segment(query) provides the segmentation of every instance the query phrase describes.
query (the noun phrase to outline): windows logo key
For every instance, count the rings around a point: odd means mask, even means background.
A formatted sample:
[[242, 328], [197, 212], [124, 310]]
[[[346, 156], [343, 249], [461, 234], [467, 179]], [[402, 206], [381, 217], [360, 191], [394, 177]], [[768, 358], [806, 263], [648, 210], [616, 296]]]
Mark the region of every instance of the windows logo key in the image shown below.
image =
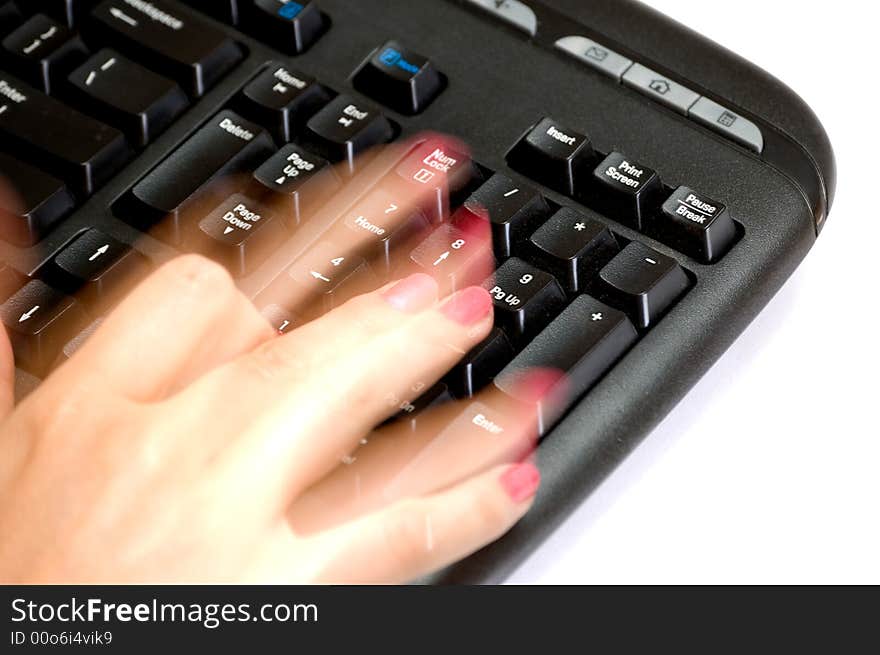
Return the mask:
[[293, 1], [291, 1], [284, 4], [279, 8], [278, 13], [280, 17], [290, 20], [294, 19], [301, 13], [304, 8], [303, 4]]

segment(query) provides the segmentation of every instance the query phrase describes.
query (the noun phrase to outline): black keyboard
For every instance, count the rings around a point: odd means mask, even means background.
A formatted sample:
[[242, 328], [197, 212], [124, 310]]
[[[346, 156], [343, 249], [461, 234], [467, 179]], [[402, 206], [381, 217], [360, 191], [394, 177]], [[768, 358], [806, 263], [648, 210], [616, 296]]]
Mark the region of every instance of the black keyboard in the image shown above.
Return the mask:
[[[505, 538], [434, 578], [435, 582], [499, 580], [545, 537], [664, 416], [756, 315], [808, 251], [825, 220], [834, 190], [834, 159], [822, 128], [801, 101], [779, 82], [710, 42], [632, 1], [388, 0], [383, 2], [246, 0], [0, 0], [0, 170], [21, 200], [0, 213], [0, 315], [13, 340], [22, 395], [75, 350], [118, 299], [119, 287], [182, 251], [199, 250], [222, 262], [281, 333], [312, 317], [286, 299], [308, 297], [314, 311], [326, 311], [357, 292], [409, 270], [429, 269], [443, 279], [446, 291], [483, 282], [495, 300], [496, 329], [436, 386], [402, 403], [397, 419], [418, 426], [420, 412], [452, 399], [466, 400], [491, 384], [514, 395], [517, 373], [537, 365], [565, 371], [573, 395], [563, 408], [540, 409], [542, 489], [533, 512]], [[471, 152], [460, 152], [450, 139], [428, 135], [391, 162], [363, 157], [376, 147], [431, 133], [459, 137]], [[396, 206], [395, 189], [418, 188], [426, 199], [404, 224], [387, 221]], [[369, 185], [354, 215], [338, 202], [336, 192], [354, 180], [393, 181]], [[496, 270], [482, 270], [473, 225], [488, 225]], [[337, 229], [364, 240], [360, 256], [341, 256], [332, 237]]]

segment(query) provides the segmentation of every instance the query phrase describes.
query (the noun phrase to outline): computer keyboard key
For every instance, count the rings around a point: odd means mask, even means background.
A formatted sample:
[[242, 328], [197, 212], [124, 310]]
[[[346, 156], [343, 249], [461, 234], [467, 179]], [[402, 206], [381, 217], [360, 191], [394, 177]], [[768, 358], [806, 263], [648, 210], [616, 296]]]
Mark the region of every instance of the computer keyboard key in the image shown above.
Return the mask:
[[243, 58], [242, 50], [231, 38], [195, 13], [167, 0], [151, 0], [145, 3], [138, 0], [108, 0], [93, 9], [86, 33], [96, 36], [95, 40], [104, 39], [111, 46], [129, 55], [141, 64], [156, 68], [157, 72], [175, 79], [191, 96], [200, 97], [211, 88]]
[[447, 294], [475, 284], [479, 284], [491, 274], [493, 262], [488, 234], [482, 235], [475, 230], [471, 231], [463, 230], [449, 223], [444, 223], [438, 227], [420, 244], [410, 253], [410, 259], [416, 266], [437, 279], [442, 293]]
[[265, 195], [272, 196], [265, 200], [272, 208], [282, 215], [287, 224], [291, 227], [299, 225], [304, 215], [321, 204], [335, 191], [341, 187], [342, 182], [326, 160], [294, 144], [287, 144], [257, 168], [253, 175]]
[[185, 0], [183, 1], [195, 8], [200, 10], [214, 18], [233, 25], [238, 24], [240, 13], [240, 4], [249, 0]]
[[4, 153], [0, 153], [0, 175], [15, 191], [15, 195], [0, 194], [0, 238], [15, 245], [22, 246], [30, 246], [42, 239], [74, 206], [74, 199], [62, 181], [37, 168], [24, 163]]
[[[285, 334], [290, 332], [298, 326], [298, 319], [292, 313], [282, 306], [276, 303], [270, 303], [263, 306], [259, 309], [260, 313], [270, 324], [275, 331], [279, 334]], [[258, 303], [257, 307], [261, 307]]]
[[548, 390], [543, 400], [536, 404], [540, 434], [545, 435], [564, 412], [596, 383], [632, 346], [638, 340], [638, 333], [624, 313], [610, 307], [588, 295], [580, 295], [503, 369], [495, 380], [495, 385], [509, 396], [528, 403], [533, 403], [535, 399], [522, 396], [521, 378], [536, 369], [553, 370], [560, 372], [562, 376], [557, 386]]
[[316, 3], [309, 0], [247, 0], [243, 7], [244, 11], [243, 22], [246, 29], [283, 52], [290, 54], [301, 54], [314, 44], [324, 31], [324, 19]]
[[506, 261], [484, 285], [492, 297], [494, 302], [496, 325], [504, 330], [514, 344], [523, 344], [542, 329], [559, 313], [566, 303], [566, 297], [561, 287], [553, 276], [518, 258], [514, 257]]
[[534, 11], [525, 3], [519, 0], [465, 0], [466, 3], [476, 6], [493, 16], [516, 29], [523, 31], [530, 37], [534, 37], [538, 30], [538, 18]]
[[355, 159], [370, 148], [389, 142], [394, 136], [394, 129], [389, 120], [375, 108], [346, 95], [340, 95], [312, 117], [307, 123], [300, 142], [304, 146], [332, 162], [344, 162], [349, 173], [354, 173], [356, 166]]
[[73, 357], [85, 344], [89, 338], [93, 335], [105, 320], [100, 318], [93, 321], [83, 329], [65, 344], [60, 351], [56, 360], [51, 367], [56, 368]]
[[352, 79], [356, 89], [402, 114], [414, 115], [422, 112], [433, 101], [443, 88], [443, 79], [430, 60], [406, 48], [395, 41], [388, 41], [372, 53]]
[[550, 209], [545, 198], [533, 188], [515, 182], [503, 174], [496, 173], [473, 193], [465, 202], [465, 208], [480, 215], [488, 214], [491, 227], [494, 253], [500, 259], [506, 259], [512, 255], [517, 245], [529, 237], [537, 225], [549, 215]]
[[452, 207], [460, 204], [460, 195], [476, 180], [480, 179], [480, 174], [470, 156], [445, 139], [432, 137], [416, 144], [396, 168], [396, 182], [420, 199], [420, 207], [428, 218], [434, 223], [442, 222], [448, 218]]
[[52, 17], [61, 22], [68, 27], [74, 27], [83, 14], [99, 2], [99, 0], [24, 0], [21, 4], [26, 5], [26, 11], [30, 13], [42, 13]]
[[494, 328], [488, 337], [468, 352], [446, 377], [447, 382], [457, 397], [464, 398], [472, 397], [492, 381], [495, 376], [510, 362], [514, 355], [514, 349], [505, 333], [500, 328]]
[[274, 152], [274, 145], [270, 136], [263, 128], [242, 118], [233, 112], [226, 110], [214, 117], [133, 187], [123, 218], [142, 228], [151, 226], [168, 216], [175, 225], [182, 210], [196, 200], [205, 205], [204, 210], [209, 212], [217, 203], [211, 204], [211, 199], [219, 192], [214, 190], [236, 174], [247, 175]]
[[688, 290], [690, 281], [683, 268], [674, 260], [638, 242], [631, 242], [607, 265], [600, 272], [598, 280], [599, 297], [604, 301], [628, 313], [637, 327], [643, 329], [653, 326], [680, 296]]
[[37, 14], [28, 19], [25, 23], [2, 41], [2, 58], [4, 66], [28, 83], [46, 93], [53, 92], [59, 80], [89, 55], [80, 38], [64, 25], [42, 14]]
[[527, 257], [555, 276], [570, 295], [582, 293], [588, 288], [588, 284], [598, 273], [621, 250], [616, 238], [604, 224], [572, 208], [563, 207], [551, 216], [533, 235], [523, 250]]
[[0, 306], [0, 316], [10, 338], [17, 364], [23, 368], [38, 375], [44, 373], [54, 360], [62, 347], [78, 330], [86, 317], [80, 305], [71, 297], [49, 286], [41, 280], [32, 280]]
[[687, 115], [689, 110], [700, 98], [699, 94], [662, 74], [636, 62], [622, 75], [622, 83], [627, 86], [683, 115]]
[[610, 217], [641, 231], [645, 220], [656, 210], [654, 206], [663, 189], [659, 176], [655, 171], [633, 160], [618, 152], [612, 152], [594, 171], [598, 196], [597, 200]]
[[658, 238], [679, 250], [705, 263], [715, 262], [728, 251], [736, 239], [737, 233], [736, 225], [729, 212], [723, 204], [695, 192], [687, 187], [679, 187], [663, 205], [655, 231]]
[[594, 153], [590, 139], [585, 135], [571, 129], [550, 118], [544, 118], [526, 133], [507, 155], [508, 162], [512, 168], [547, 186], [570, 196], [585, 188], [591, 170]]
[[117, 172], [131, 154], [122, 133], [114, 128], [90, 118], [4, 73], [0, 72], [0, 138], [4, 143], [5, 150], [65, 180], [76, 194], [83, 198], [92, 194], [96, 188]]
[[317, 110], [327, 104], [331, 98], [331, 92], [311, 77], [282, 65], [273, 64], [262, 72], [243, 88], [236, 101], [236, 107], [243, 115], [268, 128], [279, 143], [288, 143], [293, 140], [298, 131]]
[[149, 272], [148, 259], [129, 246], [95, 228], [80, 234], [53, 257], [41, 276], [49, 279], [52, 286], [69, 294], [74, 294], [88, 306], [105, 305], [131, 290], [137, 282]]
[[420, 210], [403, 207], [403, 203], [385, 189], [378, 186], [346, 212], [342, 221], [346, 234], [338, 240], [345, 243], [351, 243], [353, 248], [364, 255], [369, 261], [374, 271], [387, 275], [395, 268], [402, 249], [424, 238], [430, 230], [430, 223]]
[[[411, 400], [405, 399], [400, 402], [398, 406], [399, 411], [387, 422], [405, 425], [413, 433], [418, 430], [420, 416], [432, 409], [451, 402], [454, 400], [449, 388], [444, 382], [438, 382], [423, 392], [416, 398]], [[417, 390], [412, 393], [419, 393]]]
[[276, 217], [272, 211], [254, 200], [241, 194], [235, 194], [224, 201], [200, 221], [192, 243], [194, 248], [225, 266], [236, 277], [247, 275], [284, 241], [285, 230], [280, 218]]
[[189, 105], [188, 97], [176, 83], [151, 71], [111, 49], [104, 49], [93, 56], [69, 76], [70, 92], [77, 104], [124, 132], [132, 145], [141, 149], [164, 131]]
[[356, 295], [376, 287], [376, 278], [370, 266], [364, 258], [338, 245], [326, 241], [320, 243], [295, 262], [281, 278], [289, 285], [291, 279], [298, 287], [298, 297], [309, 300], [305, 306], [299, 305], [292, 307], [310, 318], [330, 310]]

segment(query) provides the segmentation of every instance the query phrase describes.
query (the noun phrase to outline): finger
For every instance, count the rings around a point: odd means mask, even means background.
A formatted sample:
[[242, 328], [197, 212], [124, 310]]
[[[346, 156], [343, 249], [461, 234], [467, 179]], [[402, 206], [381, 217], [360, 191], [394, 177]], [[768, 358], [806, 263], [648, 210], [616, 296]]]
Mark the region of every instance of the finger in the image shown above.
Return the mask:
[[73, 357], [48, 380], [64, 385], [81, 378], [98, 381], [112, 391], [138, 401], [158, 400], [183, 387], [215, 367], [231, 360], [273, 337], [274, 333], [248, 300], [239, 292], [228, 273], [217, 264], [197, 255], [185, 255], [164, 265], [134, 290], [106, 319]]
[[[436, 306], [436, 284], [426, 275], [414, 275], [384, 290], [360, 297], [320, 319], [260, 347], [194, 385], [188, 403], [209, 402], [235, 389], [237, 402], [224, 405], [224, 425], [231, 435], [242, 435], [227, 455], [243, 465], [265, 471], [268, 491], [277, 497], [284, 487], [296, 491], [311, 485], [336, 465], [357, 444], [360, 438], [393, 412], [412, 387], [429, 387], [491, 330], [493, 309], [490, 295], [482, 288], [468, 288]], [[274, 473], [274, 484], [267, 484]]]
[[319, 575], [319, 582], [356, 584], [397, 583], [407, 582], [460, 560], [503, 535], [527, 512], [539, 485], [540, 473], [530, 461], [512, 466], [498, 467], [469, 479], [445, 491], [421, 498], [402, 501], [387, 509], [316, 537], [326, 555], [326, 566]]
[[365, 444], [329, 475], [297, 497], [288, 514], [292, 527], [300, 534], [317, 532], [378, 510], [402, 499], [421, 496], [449, 486], [497, 465], [520, 461], [532, 453], [537, 443], [537, 403], [547, 402], [565, 382], [562, 372], [550, 369], [534, 369], [519, 381], [515, 399], [493, 387], [472, 400], [453, 403], [419, 415], [415, 432], [406, 422], [391, 424], [374, 432]]

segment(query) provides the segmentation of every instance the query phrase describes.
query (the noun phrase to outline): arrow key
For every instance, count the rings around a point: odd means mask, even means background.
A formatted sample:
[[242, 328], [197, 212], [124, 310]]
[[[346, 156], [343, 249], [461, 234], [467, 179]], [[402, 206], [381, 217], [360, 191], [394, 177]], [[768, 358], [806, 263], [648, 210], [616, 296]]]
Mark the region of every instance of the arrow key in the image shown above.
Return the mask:
[[439, 282], [441, 294], [448, 294], [479, 283], [491, 274], [494, 267], [494, 258], [491, 251], [491, 240], [488, 223], [475, 219], [466, 224], [443, 223], [410, 253], [410, 261], [416, 268], [433, 276]]
[[375, 288], [377, 283], [374, 273], [363, 257], [325, 241], [320, 243], [294, 263], [272, 286], [271, 295], [277, 303], [289, 308], [297, 315], [311, 319], [324, 313], [355, 296]]
[[87, 305], [108, 304], [130, 288], [147, 273], [149, 268], [147, 259], [127, 245], [96, 229], [90, 229], [79, 234], [56, 254], [40, 276], [68, 294], [78, 294]]
[[85, 314], [80, 305], [71, 297], [40, 280], [32, 280], [0, 306], [0, 317], [8, 332], [13, 348], [17, 365], [37, 375], [44, 374], [66, 342], [77, 332], [84, 322]]

